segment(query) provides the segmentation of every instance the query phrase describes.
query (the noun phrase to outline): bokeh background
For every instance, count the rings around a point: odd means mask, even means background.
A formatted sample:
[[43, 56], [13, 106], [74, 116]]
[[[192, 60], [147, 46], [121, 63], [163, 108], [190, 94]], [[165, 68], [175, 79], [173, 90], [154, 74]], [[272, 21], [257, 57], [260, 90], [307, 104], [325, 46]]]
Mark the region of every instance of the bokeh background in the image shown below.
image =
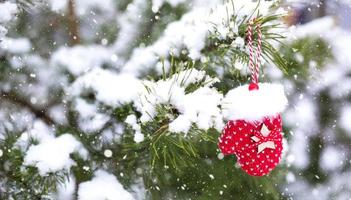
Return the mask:
[[[195, 8], [207, 8], [223, 2], [222, 1], [200, 0], [68, 0], [28, 1], [11, 1], [17, 4], [17, 8], [5, 8], [11, 19], [7, 19], [0, 14], [0, 135], [12, 134], [20, 137], [22, 133], [30, 130], [39, 133], [44, 129], [56, 132], [79, 130], [80, 132], [97, 133], [103, 136], [97, 139], [120, 137], [123, 132], [122, 124], [113, 124], [109, 118], [113, 114], [107, 108], [85, 99], [93, 99], [89, 93], [81, 94], [79, 100], [73, 100], [67, 97], [67, 90], [78, 77], [93, 69], [112, 69], [115, 73], [126, 72], [138, 73], [138, 77], [146, 78], [156, 76], [162, 69], [161, 64], [154, 62], [145, 49], [157, 43], [172, 22], [179, 21], [182, 17]], [[351, 200], [351, 30], [351, 0], [290, 0], [276, 2], [276, 8], [288, 14], [280, 20], [285, 23], [282, 33], [285, 37], [280, 44], [274, 44], [287, 61], [288, 73], [284, 73], [272, 64], [265, 63], [263, 79], [283, 83], [289, 100], [289, 107], [283, 114], [286, 142], [283, 160], [276, 175], [277, 179], [269, 180], [279, 192], [277, 199]], [[136, 181], [132, 182], [116, 172], [117, 179], [134, 191], [134, 199], [145, 199], [145, 188]], [[255, 193], [256, 187], [242, 188], [239, 180], [233, 180], [233, 187], [240, 188], [231, 195], [222, 199], [240, 199], [240, 193], [252, 193], [265, 199], [274, 199], [263, 193]], [[0, 194], [8, 192], [10, 181], [6, 181], [6, 171], [10, 168], [4, 157], [0, 157], [2, 166], [0, 172]], [[214, 196], [202, 196], [190, 191], [188, 196], [170, 196], [169, 199], [216, 199], [220, 191], [211, 186], [201, 190], [212, 191]], [[236, 74], [237, 79], [227, 84], [235, 86], [244, 81], [247, 74], [242, 66], [234, 66], [230, 73]], [[70, 187], [61, 188], [53, 199], [73, 199]], [[168, 191], [186, 190], [179, 184], [169, 184]], [[110, 93], [117, 92], [111, 84], [121, 83], [103, 83], [111, 87], [100, 89]], [[159, 52], [170, 47], [160, 45], [155, 47]], [[164, 199], [167, 195], [155, 195], [150, 199]], [[194, 47], [201, 46], [201, 42], [193, 38]], [[135, 173], [133, 166], [126, 165], [126, 172], [129, 166]], [[234, 178], [247, 179], [247, 177], [240, 176]], [[189, 35], [195, 30], [187, 30]], [[124, 85], [127, 93], [129, 85]], [[1, 155], [7, 153], [3, 148]]]

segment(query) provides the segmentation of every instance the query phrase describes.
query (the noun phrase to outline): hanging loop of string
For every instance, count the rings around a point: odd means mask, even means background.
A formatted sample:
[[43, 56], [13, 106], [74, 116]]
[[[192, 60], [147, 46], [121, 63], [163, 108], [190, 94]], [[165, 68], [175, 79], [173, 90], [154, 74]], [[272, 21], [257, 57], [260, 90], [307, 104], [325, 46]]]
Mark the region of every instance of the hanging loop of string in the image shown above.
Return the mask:
[[257, 46], [255, 50], [256, 50], [255, 60], [254, 62], [253, 43], [253, 38], [252, 40], [253, 33], [253, 29], [255, 18], [249, 21], [248, 28], [248, 34], [249, 54], [249, 65], [251, 73], [251, 83], [255, 84], [256, 86], [258, 83], [259, 71], [261, 59], [260, 61], [261, 53], [262, 36], [261, 29], [259, 22], [256, 26], [256, 31], [258, 35], [257, 42]]

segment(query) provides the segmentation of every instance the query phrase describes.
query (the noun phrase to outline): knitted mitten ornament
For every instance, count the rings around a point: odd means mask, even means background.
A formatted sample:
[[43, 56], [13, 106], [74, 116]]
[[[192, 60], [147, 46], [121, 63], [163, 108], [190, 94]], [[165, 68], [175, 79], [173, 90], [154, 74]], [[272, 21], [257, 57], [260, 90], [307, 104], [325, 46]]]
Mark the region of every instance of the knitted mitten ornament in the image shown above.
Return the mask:
[[232, 120], [227, 122], [220, 137], [218, 146], [224, 155], [228, 155], [232, 154], [236, 155], [238, 163], [245, 172], [253, 176], [262, 176], [267, 174], [277, 166], [281, 159], [283, 148], [282, 122], [280, 114], [285, 108], [287, 104], [287, 100], [285, 96], [283, 86], [278, 84], [262, 83], [258, 83], [259, 63], [259, 59], [261, 52], [261, 34], [259, 25], [256, 26], [258, 34], [258, 45], [256, 51], [256, 65], [253, 64], [252, 35], [252, 30], [253, 20], [251, 20], [248, 27], [248, 38], [250, 54], [251, 84], [238, 87], [228, 92], [224, 100], [226, 105], [223, 110], [223, 115]]

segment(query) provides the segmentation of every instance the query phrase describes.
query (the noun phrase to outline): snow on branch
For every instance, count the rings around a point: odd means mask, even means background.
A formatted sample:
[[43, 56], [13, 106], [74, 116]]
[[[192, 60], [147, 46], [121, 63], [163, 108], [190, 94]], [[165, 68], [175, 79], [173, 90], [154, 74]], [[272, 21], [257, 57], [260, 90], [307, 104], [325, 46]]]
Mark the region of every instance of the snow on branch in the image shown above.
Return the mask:
[[[142, 114], [140, 121], [143, 123], [150, 121], [157, 115], [157, 107], [165, 105], [171, 107], [179, 112], [179, 116], [172, 116], [176, 119], [171, 119], [170, 127], [170, 131], [175, 132], [188, 132], [188, 131], [194, 122], [199, 128], [208, 129], [212, 127], [221, 128], [223, 124], [219, 108], [218, 107], [223, 96], [215, 89], [210, 86], [219, 80], [212, 78], [206, 75], [205, 71], [201, 71], [194, 69], [188, 69], [174, 75], [168, 79], [155, 82], [149, 81], [144, 81], [145, 89], [139, 93], [139, 98], [134, 101], [136, 108]], [[201, 86], [192, 92], [187, 92], [187, 87], [195, 83], [202, 83]]]
[[18, 10], [17, 5], [13, 3], [9, 2], [3, 2], [5, 3], [0, 3], [0, 23], [5, 23], [11, 20], [17, 12]]
[[96, 171], [94, 175], [95, 175], [93, 179], [89, 181], [81, 183], [79, 186], [78, 193], [78, 200], [102, 200], [106, 199], [113, 200], [132, 200], [134, 199], [132, 195], [127, 191], [123, 188], [123, 187], [118, 181], [114, 175], [102, 170], [97, 170], [99, 171]]
[[[78, 15], [81, 16], [91, 13], [89, 11], [92, 9], [96, 8], [105, 12], [105, 13], [109, 13], [114, 12], [114, 4], [113, 0], [88, 0], [90, 1], [84, 0], [75, 0], [75, 7]], [[52, 10], [56, 12], [61, 12], [65, 11], [68, 7], [68, 1], [66, 0], [49, 0], [48, 3], [51, 9]]]
[[138, 92], [142, 86], [142, 85], [139, 79], [137, 79], [129, 74], [119, 74], [115, 73], [110, 70], [105, 70], [98, 68], [93, 70], [78, 78], [67, 91], [67, 94], [71, 96], [78, 96], [89, 92], [93, 92], [97, 100], [105, 104], [113, 107], [117, 107], [130, 102], [138, 97]]
[[9, 2], [0, 2], [0, 41], [1, 43], [1, 38], [6, 35], [7, 31], [7, 29], [3, 26], [4, 24], [9, 22], [15, 15], [18, 11], [17, 5], [13, 3]]
[[261, 1], [259, 5], [259, 9], [254, 10], [258, 6], [257, 2], [249, 1], [236, 1], [234, 6], [228, 3], [213, 7], [211, 3], [207, 4], [207, 6], [194, 6], [188, 13], [184, 14], [180, 20], [168, 24], [162, 36], [152, 44], [146, 47], [135, 48], [129, 61], [124, 66], [122, 70], [124, 72], [133, 74], [137, 76], [154, 66], [157, 62], [159, 58], [167, 58], [171, 55], [179, 56], [185, 48], [188, 52], [188, 56], [192, 59], [198, 60], [202, 55], [201, 51], [204, 49], [208, 35], [216, 29], [221, 33], [223, 38], [224, 37], [231, 32], [228, 24], [226, 24], [229, 16], [236, 15], [236, 21], [230, 25], [231, 28], [238, 27], [238, 25], [245, 17], [256, 14], [259, 10], [260, 14], [264, 15], [268, 13], [268, 8], [273, 5], [274, 1]]
[[45, 140], [37, 145], [34, 145], [29, 148], [24, 159], [24, 165], [33, 165], [38, 168], [39, 172], [42, 176], [50, 172], [54, 172], [62, 170], [69, 170], [76, 163], [70, 158], [70, 154], [75, 153], [73, 152], [78, 152], [80, 156], [86, 159], [88, 154], [86, 150], [83, 147], [81, 143], [77, 140], [70, 134], [65, 134], [55, 138], [50, 138]]
[[68, 72], [76, 76], [82, 75], [86, 72], [95, 68], [100, 68], [103, 64], [107, 63], [111, 63], [111, 59], [113, 54], [109, 49], [102, 46], [97, 45], [83, 46], [80, 45], [72, 47], [62, 47], [54, 52], [51, 58], [51, 66], [62, 66], [66, 68]]

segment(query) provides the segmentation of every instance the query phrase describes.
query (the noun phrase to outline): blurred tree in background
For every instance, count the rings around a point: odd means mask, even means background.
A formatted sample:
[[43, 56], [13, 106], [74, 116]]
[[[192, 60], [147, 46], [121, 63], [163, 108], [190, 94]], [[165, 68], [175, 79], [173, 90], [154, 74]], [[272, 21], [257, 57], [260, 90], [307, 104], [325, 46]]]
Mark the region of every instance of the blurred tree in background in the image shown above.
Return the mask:
[[[347, 199], [351, 197], [350, 166], [351, 109], [350, 102], [350, 57], [351, 37], [347, 17], [350, 11], [347, 1], [261, 1], [217, 0], [58, 0], [38, 1], [21, 0], [17, 1], [0, 1], [0, 120], [0, 199], [58, 199], [62, 200], [145, 199]], [[222, 115], [222, 99], [231, 89], [248, 82], [249, 76], [246, 33], [248, 21], [255, 16], [261, 25], [263, 33], [264, 66], [260, 80], [283, 83], [289, 99], [289, 109], [283, 114], [285, 138], [283, 161], [270, 175], [258, 178], [247, 175], [238, 167], [234, 156], [223, 157], [217, 147], [217, 139], [226, 120]]]

